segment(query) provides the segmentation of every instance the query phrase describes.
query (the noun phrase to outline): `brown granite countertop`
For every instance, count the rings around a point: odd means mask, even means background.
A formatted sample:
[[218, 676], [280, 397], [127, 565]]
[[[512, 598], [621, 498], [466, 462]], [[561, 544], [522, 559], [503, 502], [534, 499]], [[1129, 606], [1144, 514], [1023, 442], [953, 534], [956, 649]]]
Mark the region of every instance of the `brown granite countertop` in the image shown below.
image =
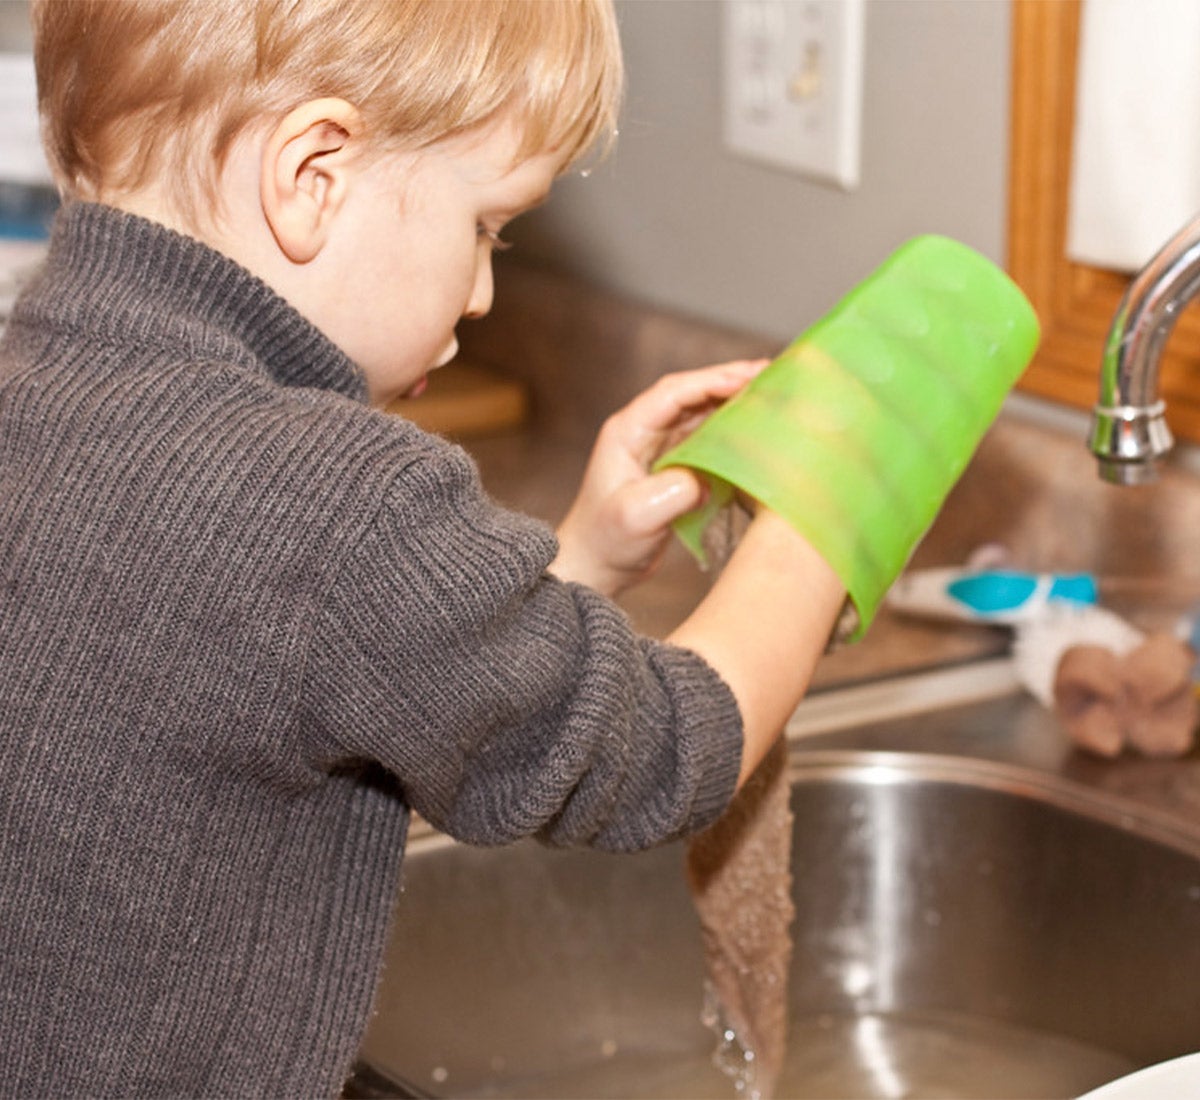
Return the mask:
[[[1069, 456], [1082, 448], [1078, 441], [1028, 422], [1019, 415], [1005, 414], [997, 423], [913, 559], [916, 565], [957, 563], [983, 542], [1004, 542], [1030, 568], [1086, 569], [1099, 560], [1133, 578], [1138, 553], [1160, 558], [1176, 543], [1173, 524], [1195, 522], [1200, 490], [1190, 475], [1170, 470], [1160, 485], [1143, 491], [1119, 490], [1096, 482], [1087, 462], [1078, 467]], [[962, 705], [930, 706], [938, 714], [877, 719], [849, 729], [803, 737], [804, 749], [843, 748], [939, 753], [980, 758], [1032, 768], [1171, 819], [1200, 834], [1200, 751], [1182, 760], [1151, 760], [1128, 754], [1110, 761], [1074, 749], [1051, 714], [1020, 690]], [[809, 696], [857, 686], [985, 661], [1008, 653], [1012, 637], [1006, 628], [930, 622], [896, 614], [884, 606], [863, 641], [824, 656]], [[554, 523], [566, 511], [587, 460], [587, 444], [525, 430], [462, 441], [478, 461], [485, 486], [502, 503]], [[672, 545], [658, 573], [621, 599], [636, 628], [655, 636], [667, 634], [703, 596], [710, 580], [677, 543]], [[1143, 628], [1163, 627], [1200, 593], [1190, 574], [1141, 574], [1131, 597], [1108, 602]], [[1095, 550], [1096, 532], [1115, 522], [1130, 548], [1125, 555]], [[1057, 494], [1050, 501], [1037, 498], [1043, 490]]]
[[[1200, 564], [1195, 553], [1200, 531], [1200, 479], [1181, 462], [1167, 463], [1157, 484], [1133, 490], [1101, 483], [1083, 441], [1087, 426], [1020, 396], [1011, 401], [989, 432], [910, 563], [913, 567], [963, 564], [980, 546], [1001, 544], [1015, 567], [1033, 571], [1089, 571], [1100, 577], [1102, 602], [1144, 628], [1163, 628], [1200, 601]], [[530, 396], [531, 418], [522, 429], [462, 440], [478, 461], [484, 483], [499, 501], [553, 523], [563, 515], [580, 480], [592, 439], [603, 418], [666, 371], [773, 353], [772, 342], [628, 301], [504, 258], [492, 315], [460, 332], [464, 357], [522, 382]], [[1200, 752], [1182, 761], [1100, 760], [1073, 750], [1049, 713], [1017, 692], [990, 709], [991, 733], [962, 742], [933, 738], [921, 751], [954, 751], [1025, 763], [1105, 792], [1175, 813], [1200, 828]], [[1012, 637], [1005, 628], [932, 622], [899, 616], [884, 606], [863, 641], [827, 655], [818, 666], [810, 698], [852, 685], [868, 685], [925, 670], [969, 666], [1008, 652]], [[702, 597], [710, 581], [678, 544], [672, 544], [658, 574], [621, 599], [636, 628], [656, 637], [668, 633]], [[859, 729], [848, 736], [861, 747], [918, 746], [921, 721], [891, 729]]]

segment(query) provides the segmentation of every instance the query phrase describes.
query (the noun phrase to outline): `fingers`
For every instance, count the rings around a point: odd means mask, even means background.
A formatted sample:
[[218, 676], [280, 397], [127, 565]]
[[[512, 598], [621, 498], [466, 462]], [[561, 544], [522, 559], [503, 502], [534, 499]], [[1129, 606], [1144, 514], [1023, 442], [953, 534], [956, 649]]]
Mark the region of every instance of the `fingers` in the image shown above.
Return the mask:
[[696, 474], [681, 468], [671, 468], [630, 483], [622, 489], [619, 505], [621, 516], [619, 523], [631, 537], [642, 538], [665, 532], [673, 521], [702, 503], [706, 489]]
[[649, 474], [649, 468], [670, 440], [741, 389], [767, 365], [768, 360], [744, 360], [665, 376], [606, 421], [594, 446], [579, 493], [559, 529], [560, 553], [553, 571], [569, 579], [581, 580], [611, 594], [646, 575], [664, 548], [672, 522], [703, 503], [708, 490], [705, 482], [692, 470], [676, 467]]
[[597, 506], [581, 507], [578, 502], [559, 527], [559, 552], [549, 570], [560, 578], [584, 583], [612, 597], [653, 572], [666, 547], [672, 521], [701, 503], [708, 489], [692, 472], [675, 468], [624, 483]]
[[686, 411], [728, 398], [740, 390], [768, 364], [768, 359], [738, 361], [695, 370], [670, 373], [660, 378], [626, 407], [626, 411], [636, 411], [640, 420], [645, 427], [662, 430], [672, 426]]
[[644, 395], [647, 399], [647, 412], [660, 427], [667, 427], [676, 421], [683, 412], [729, 398], [739, 391], [768, 365], [769, 359], [741, 360], [700, 369], [673, 373], [662, 376]]
[[656, 457], [668, 435], [694, 426], [718, 405], [737, 393], [769, 364], [769, 359], [735, 361], [701, 369], [676, 372], [664, 375], [611, 418], [608, 426], [640, 460], [647, 463]]

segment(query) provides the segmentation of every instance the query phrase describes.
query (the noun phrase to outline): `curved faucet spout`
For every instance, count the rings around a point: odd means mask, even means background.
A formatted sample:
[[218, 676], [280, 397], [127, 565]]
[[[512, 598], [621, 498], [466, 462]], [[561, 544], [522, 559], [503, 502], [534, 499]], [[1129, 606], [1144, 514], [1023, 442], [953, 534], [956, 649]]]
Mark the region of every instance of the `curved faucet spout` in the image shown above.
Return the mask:
[[1174, 441], [1164, 418], [1165, 404], [1158, 394], [1158, 369], [1164, 345], [1182, 308], [1200, 292], [1200, 215], [1177, 232], [1132, 280], [1115, 314], [1103, 352], [1099, 400], [1094, 410], [1090, 447], [1098, 459], [1100, 475], [1106, 480], [1125, 485], [1145, 483], [1155, 477], [1157, 460], [1169, 451]]

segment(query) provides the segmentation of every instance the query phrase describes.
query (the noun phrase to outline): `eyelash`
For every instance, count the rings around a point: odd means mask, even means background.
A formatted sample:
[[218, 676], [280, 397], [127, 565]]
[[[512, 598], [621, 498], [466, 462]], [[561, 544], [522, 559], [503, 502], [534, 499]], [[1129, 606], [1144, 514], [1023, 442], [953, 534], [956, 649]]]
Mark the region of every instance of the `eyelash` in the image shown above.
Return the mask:
[[499, 237], [498, 233], [492, 231], [482, 224], [477, 225], [477, 236], [482, 239], [486, 239], [494, 252], [502, 252], [506, 251], [512, 247], [512, 242], [505, 241]]

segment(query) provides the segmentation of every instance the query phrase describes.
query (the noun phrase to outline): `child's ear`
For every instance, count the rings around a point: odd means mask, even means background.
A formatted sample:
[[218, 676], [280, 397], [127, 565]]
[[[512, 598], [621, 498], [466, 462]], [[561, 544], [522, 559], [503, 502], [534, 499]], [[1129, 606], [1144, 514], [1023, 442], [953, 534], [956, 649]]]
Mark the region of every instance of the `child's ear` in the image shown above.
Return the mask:
[[307, 263], [320, 252], [348, 189], [363, 132], [363, 123], [359, 111], [344, 99], [324, 98], [308, 101], [292, 110], [270, 133], [263, 147], [260, 178], [260, 196], [263, 212], [278, 246], [293, 263]]

